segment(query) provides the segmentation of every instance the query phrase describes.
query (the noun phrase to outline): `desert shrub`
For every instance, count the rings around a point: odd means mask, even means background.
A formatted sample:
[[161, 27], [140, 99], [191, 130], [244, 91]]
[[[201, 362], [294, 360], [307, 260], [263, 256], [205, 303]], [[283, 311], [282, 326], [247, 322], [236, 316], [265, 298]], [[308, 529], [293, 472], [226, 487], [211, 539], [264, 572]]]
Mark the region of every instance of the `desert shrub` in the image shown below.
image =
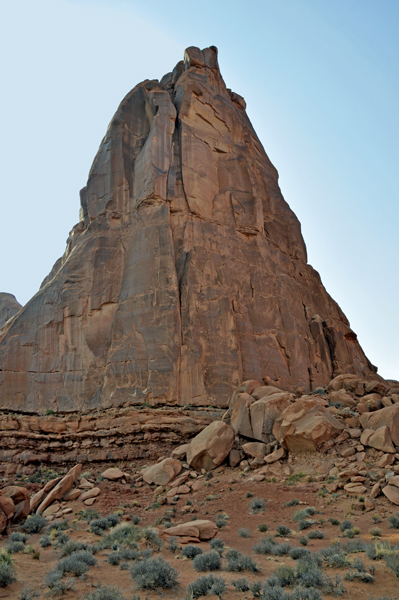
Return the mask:
[[342, 533], [348, 530], [353, 529], [353, 525], [350, 520], [346, 520], [342, 521], [339, 527]]
[[261, 540], [255, 545], [253, 549], [256, 554], [266, 555], [270, 554], [274, 554], [275, 548], [277, 545], [276, 541], [271, 537], [267, 537], [269, 538], [261, 538]]
[[366, 555], [369, 559], [374, 560], [376, 560], [378, 557], [376, 549], [375, 544], [371, 543], [369, 544], [367, 544], [365, 548]]
[[285, 542], [287, 543], [276, 544], [275, 548], [274, 546], [273, 554], [277, 556], [283, 556], [289, 554], [293, 547], [289, 542]]
[[39, 597], [40, 593], [36, 590], [31, 590], [27, 585], [22, 591], [19, 597], [19, 600], [34, 600], [34, 599]]
[[348, 560], [346, 556], [341, 550], [337, 549], [330, 549], [333, 551], [330, 553], [324, 553], [324, 556], [323, 556], [326, 566], [333, 568], [343, 568], [349, 565]]
[[388, 521], [390, 525], [390, 528], [394, 528], [399, 529], [399, 517], [394, 515], [388, 517]]
[[29, 534], [33, 534], [40, 533], [47, 524], [47, 520], [43, 516], [39, 514], [29, 515], [26, 520], [22, 526], [23, 531]]
[[206, 596], [212, 589], [217, 580], [222, 578], [216, 577], [213, 575], [202, 575], [187, 587], [188, 598], [199, 598], [202, 596]]
[[93, 509], [87, 509], [79, 512], [79, 520], [84, 520], [88, 523], [89, 523], [94, 520], [99, 518], [99, 515], [97, 511]]
[[28, 541], [29, 536], [23, 533], [19, 532], [12, 532], [9, 536], [9, 541], [14, 542], [21, 542], [24, 544], [26, 544], [27, 539]]
[[355, 579], [359, 580], [365, 583], [373, 583], [374, 581], [374, 576], [364, 571], [360, 571], [356, 570], [354, 571], [350, 570], [349, 572], [345, 574], [344, 579], [349, 581], [353, 581]]
[[250, 590], [250, 585], [246, 578], [242, 578], [235, 580], [231, 581], [231, 583], [236, 590], [238, 591], [245, 592]]
[[356, 539], [358, 540], [349, 540], [343, 544], [342, 545], [342, 550], [350, 554], [351, 553], [364, 552], [367, 544], [362, 540], [360, 539]]
[[392, 571], [395, 575], [395, 576], [399, 578], [399, 553], [394, 551], [384, 554], [384, 560], [386, 564]]
[[340, 524], [339, 520], [335, 518], [330, 517], [329, 519], [328, 519], [331, 524], [331, 525], [335, 526], [339, 526]]
[[111, 552], [107, 557], [107, 562], [112, 565], [115, 566], [120, 564], [121, 558], [120, 552], [116, 551], [118, 552]]
[[215, 538], [211, 540], [210, 545], [211, 549], [217, 552], [222, 556], [225, 546], [225, 542], [224, 542], [219, 538]]
[[138, 549], [136, 542], [140, 540], [142, 536], [142, 533], [137, 526], [131, 524], [126, 522], [124, 522], [117, 525], [107, 534], [102, 538], [98, 545], [100, 550], [111, 548], [115, 543], [119, 546], [126, 546]]
[[291, 534], [291, 529], [284, 525], [278, 525], [276, 528], [276, 535], [279, 537], [286, 537]]
[[299, 504], [299, 501], [295, 498], [290, 501], [285, 503], [285, 506], [288, 507], [295, 506]]
[[82, 600], [125, 600], [125, 596], [116, 588], [109, 586], [105, 587], [100, 587], [96, 590], [84, 596]]
[[16, 580], [16, 577], [14, 569], [12, 565], [13, 564], [8, 564], [5, 562], [0, 562], [0, 587], [5, 588]]
[[69, 535], [62, 531], [58, 531], [55, 536], [56, 540], [55, 546], [59, 549], [63, 547], [69, 540]]
[[264, 498], [262, 498], [254, 497], [249, 504], [250, 509], [253, 514], [257, 514], [262, 511], [266, 510], [266, 502]]
[[159, 552], [163, 544], [163, 542], [156, 533], [156, 532], [151, 529], [146, 529], [143, 533], [143, 537], [145, 541], [147, 547], [153, 548], [155, 550]]
[[87, 544], [82, 542], [78, 542], [71, 540], [69, 540], [64, 544], [60, 550], [61, 554], [61, 556], [66, 556], [70, 555], [75, 552], [82, 550], [85, 550], [92, 551], [91, 547]]
[[296, 582], [300, 585], [304, 587], [323, 589], [325, 586], [325, 578], [323, 573], [316, 563], [312, 561], [302, 559], [298, 561], [296, 569]]
[[71, 554], [65, 558], [60, 561], [56, 566], [55, 570], [59, 572], [63, 575], [66, 573], [70, 573], [78, 578], [89, 570], [90, 566], [95, 566], [98, 561], [89, 551], [85, 550], [81, 550]]
[[294, 559], [292, 560], [297, 560], [305, 557], [311, 555], [311, 551], [305, 548], [295, 547], [289, 553], [290, 558]]
[[219, 553], [213, 550], [211, 552], [198, 555], [194, 558], [193, 563], [194, 568], [199, 572], [220, 570], [221, 564], [221, 557]]
[[219, 529], [223, 528], [227, 523], [227, 522], [226, 518], [222, 515], [218, 515], [215, 520], [215, 523], [218, 528]]
[[313, 507], [307, 507], [307, 508], [296, 511], [293, 516], [292, 519], [294, 522], [298, 522], [306, 518], [315, 514], [316, 514], [317, 510]]
[[290, 566], [284, 565], [280, 565], [274, 573], [273, 576], [277, 578], [278, 582], [281, 587], [292, 586], [295, 581], [295, 575], [294, 571]]
[[138, 525], [139, 524], [141, 520], [138, 516], [134, 515], [131, 516], [131, 521], [134, 525]]
[[208, 594], [216, 596], [220, 599], [225, 592], [227, 587], [226, 584], [225, 580], [221, 577], [214, 577], [214, 582]]
[[269, 525], [265, 523], [261, 523], [263, 524], [259, 524], [258, 527], [259, 532], [263, 533], [269, 530]]
[[70, 528], [70, 525], [68, 520], [64, 520], [62, 521], [57, 521], [53, 523], [51, 523], [46, 529], [46, 533], [50, 535], [53, 531], [57, 532], [61, 532], [66, 530]]
[[377, 537], [381, 536], [382, 532], [382, 530], [378, 527], [372, 527], [371, 529], [370, 527], [369, 534], [372, 536]]
[[141, 589], [171, 589], [177, 587], [178, 583], [178, 571], [170, 565], [170, 563], [166, 561], [161, 557], [157, 557], [143, 560], [132, 565], [131, 571], [131, 575], [137, 585]]
[[317, 523], [317, 521], [310, 519], [303, 519], [298, 522], [298, 528], [300, 531], [306, 529], [310, 528], [313, 525]]
[[12, 554], [22, 552], [25, 550], [25, 545], [23, 542], [19, 541], [11, 541], [6, 544], [6, 551], [7, 551]]
[[168, 546], [167, 544], [166, 549], [174, 553], [179, 549], [179, 545], [177, 542], [177, 538], [176, 536], [172, 536], [169, 541]]
[[306, 536], [300, 536], [298, 539], [298, 541], [301, 545], [306, 546], [308, 543], [308, 537]]
[[55, 569], [46, 574], [45, 580], [45, 584], [50, 590], [53, 595], [63, 595], [66, 591], [74, 589], [74, 578], [68, 578], [65, 582], [62, 578], [63, 574]]
[[110, 528], [110, 524], [107, 518], [103, 518], [101, 517], [91, 520], [90, 523], [89, 528], [92, 533], [99, 536], [102, 536], [105, 531]]
[[187, 545], [186, 547], [181, 550], [181, 555], [192, 560], [193, 559], [198, 555], [203, 553], [203, 550], [199, 547], [192, 545]]
[[39, 539], [39, 543], [42, 548], [44, 548], [50, 546], [51, 546], [52, 542], [50, 536], [46, 535], [44, 535]]
[[227, 571], [232, 572], [240, 572], [246, 570], [250, 571], [252, 573], [256, 573], [260, 571], [256, 563], [251, 557], [244, 555], [237, 551], [235, 552], [229, 551], [226, 556], [228, 562], [226, 568]]
[[299, 586], [296, 586], [290, 596], [290, 600], [322, 600], [322, 595], [320, 591], [316, 589], [312, 588], [308, 588]]
[[239, 528], [237, 531], [238, 535], [243, 538], [249, 538], [251, 534], [251, 533], [249, 529], [244, 527], [245, 528]]
[[319, 530], [313, 530], [315, 531], [310, 531], [307, 535], [308, 539], [323, 539], [325, 534], [324, 533], [323, 531]]

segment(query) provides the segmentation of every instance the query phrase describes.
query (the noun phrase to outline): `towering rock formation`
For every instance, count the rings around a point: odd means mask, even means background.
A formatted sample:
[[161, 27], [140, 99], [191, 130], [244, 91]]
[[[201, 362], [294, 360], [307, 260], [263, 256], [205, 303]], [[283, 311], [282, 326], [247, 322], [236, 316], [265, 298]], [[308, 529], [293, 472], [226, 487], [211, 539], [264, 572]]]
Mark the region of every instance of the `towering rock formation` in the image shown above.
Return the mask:
[[0, 329], [4, 326], [7, 321], [21, 310], [22, 307], [16, 299], [15, 296], [9, 293], [0, 293]]
[[0, 408], [40, 413], [50, 408], [60, 412], [139, 404], [185, 404], [225, 406], [235, 386], [244, 379], [266, 380], [287, 390], [302, 386], [307, 390], [328, 383], [334, 375], [352, 372], [365, 379], [376, 370], [365, 356], [342, 311], [325, 291], [318, 274], [308, 263], [299, 222], [280, 193], [277, 171], [269, 160], [246, 114], [244, 98], [226, 88], [218, 67], [216, 47], [200, 50], [191, 46], [174, 69], [159, 82], [147, 80], [135, 87], [122, 101], [101, 144], [81, 196], [80, 222], [72, 229], [64, 256], [58, 260], [36, 295], [0, 332]]

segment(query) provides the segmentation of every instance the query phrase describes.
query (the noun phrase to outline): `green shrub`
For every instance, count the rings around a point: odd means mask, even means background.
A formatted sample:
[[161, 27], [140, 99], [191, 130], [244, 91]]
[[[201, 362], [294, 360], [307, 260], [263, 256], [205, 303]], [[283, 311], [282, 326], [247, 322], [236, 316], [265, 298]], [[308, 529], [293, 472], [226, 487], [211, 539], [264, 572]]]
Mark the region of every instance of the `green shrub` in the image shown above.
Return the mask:
[[44, 548], [52, 545], [52, 542], [50, 536], [46, 535], [44, 535], [39, 539], [39, 543], [42, 548]]
[[323, 531], [319, 530], [313, 530], [315, 531], [310, 531], [307, 535], [308, 539], [323, 539], [325, 534], [324, 533]]
[[340, 524], [339, 520], [335, 518], [330, 517], [329, 519], [328, 519], [331, 524], [331, 525], [335, 526], [339, 526]]
[[308, 543], [308, 537], [306, 536], [300, 536], [298, 539], [298, 541], [301, 545], [306, 546]]
[[61, 595], [65, 593], [70, 590], [74, 590], [74, 584], [75, 582], [73, 578], [69, 578], [64, 581], [62, 580], [63, 574], [55, 569], [46, 574], [45, 580], [45, 584], [50, 590], [53, 595]]
[[276, 541], [271, 537], [267, 537], [269, 538], [261, 538], [261, 540], [255, 545], [253, 549], [256, 554], [266, 555], [270, 554], [274, 554], [275, 548], [277, 545]]
[[152, 548], [157, 551], [161, 551], [160, 550], [163, 544], [163, 542], [156, 533], [156, 532], [151, 529], [147, 529], [143, 531], [143, 536], [147, 546], [148, 547]]
[[169, 589], [176, 588], [178, 584], [178, 571], [170, 565], [171, 564], [160, 557], [143, 560], [134, 564], [131, 569], [131, 575], [139, 588], [140, 589]]
[[288, 507], [299, 505], [299, 501], [295, 498], [290, 501], [285, 503], [285, 506]]
[[388, 517], [388, 521], [390, 525], [390, 528], [394, 528], [399, 529], [399, 517], [394, 515]]
[[207, 576], [201, 576], [198, 578], [187, 587], [188, 598], [196, 599], [203, 596], [210, 594], [221, 596], [224, 592], [226, 588], [225, 583], [223, 579], [211, 574]]
[[259, 523], [258, 528], [259, 532], [263, 533], [269, 530], [269, 525], [264, 523], [260, 524]]
[[6, 544], [6, 551], [7, 551], [12, 554], [22, 552], [25, 550], [25, 545], [23, 542], [17, 541], [11, 541]]
[[23, 533], [19, 532], [12, 532], [9, 536], [9, 541], [12, 542], [21, 542], [24, 544], [26, 544], [26, 542], [29, 538], [29, 536]]
[[284, 543], [277, 544], [274, 548], [273, 554], [277, 556], [283, 556], [289, 554], [293, 547], [291, 543], [286, 542]]
[[29, 534], [33, 534], [40, 533], [47, 524], [47, 520], [43, 516], [39, 514], [29, 515], [26, 520], [22, 527], [25, 532]]
[[180, 547], [178, 543], [178, 539], [176, 536], [172, 536], [169, 540], [169, 542], [167, 546], [165, 548], [173, 553], [175, 553]]
[[85, 550], [80, 550], [71, 554], [57, 563], [55, 570], [59, 572], [63, 575], [66, 573], [70, 573], [78, 578], [89, 570], [90, 566], [95, 566], [98, 561], [89, 551]]
[[219, 529], [223, 528], [227, 523], [227, 522], [226, 518], [222, 515], [218, 515], [215, 520], [215, 523], [218, 528]]
[[274, 577], [276, 577], [281, 587], [292, 586], [295, 581], [295, 575], [294, 571], [290, 566], [284, 565], [280, 565], [274, 573]]
[[242, 578], [235, 580], [231, 581], [231, 583], [237, 591], [245, 592], [250, 590], [250, 585], [246, 578]]
[[276, 528], [276, 536], [281, 537], [286, 537], [291, 534], [291, 529], [287, 527], [284, 525], [278, 525]]
[[307, 508], [296, 511], [293, 516], [292, 519], [294, 522], [298, 522], [306, 518], [315, 514], [316, 514], [317, 510], [313, 507], [307, 507]]
[[203, 553], [203, 550], [199, 547], [192, 545], [187, 545], [186, 547], [181, 550], [181, 555], [192, 560], [193, 559], [198, 555]]
[[210, 545], [211, 549], [219, 553], [220, 556], [222, 556], [225, 546], [225, 542], [224, 542], [219, 538], [215, 538], [210, 541]]
[[347, 520], [343, 520], [339, 527], [342, 533], [348, 530], [353, 529], [353, 525], [352, 525], [351, 521]]
[[46, 529], [46, 534], [51, 534], [52, 531], [61, 532], [62, 532], [70, 528], [70, 525], [68, 520], [65, 520], [61, 521], [57, 521], [50, 524]]
[[376, 537], [380, 537], [382, 534], [382, 530], [378, 527], [372, 527], [371, 529], [370, 527], [369, 534], [372, 536]]
[[19, 600], [34, 600], [34, 599], [39, 597], [40, 593], [36, 590], [34, 591], [30, 589], [27, 585], [22, 591], [19, 597]]
[[213, 551], [196, 556], [193, 561], [193, 565], [195, 569], [200, 572], [208, 571], [212, 571], [219, 570], [221, 566], [221, 557], [219, 553], [213, 550]]
[[251, 533], [249, 529], [244, 527], [245, 528], [239, 528], [237, 531], [238, 535], [243, 538], [249, 538], [251, 534]]
[[10, 564], [5, 563], [7, 562], [0, 562], [0, 587], [5, 588], [16, 580], [15, 572], [13, 566]]
[[294, 560], [297, 560], [305, 557], [311, 555], [311, 551], [305, 548], [295, 547], [289, 552], [289, 556]]
[[122, 593], [116, 588], [109, 586], [105, 587], [100, 587], [96, 590], [84, 596], [82, 600], [126, 600]]
[[254, 514], [258, 514], [260, 512], [265, 510], [266, 508], [266, 502], [264, 498], [261, 498], [255, 497], [249, 504], [251, 512]]
[[399, 578], [399, 554], [397, 550], [396, 552], [392, 552], [385, 554], [384, 555], [384, 560], [387, 566], [390, 568], [397, 578]]
[[298, 528], [300, 531], [306, 529], [310, 528], [313, 525], [317, 523], [317, 521], [310, 519], [303, 519], [298, 522]]
[[227, 565], [226, 570], [230, 572], [240, 572], [246, 570], [250, 571], [252, 573], [256, 573], [260, 571], [256, 563], [251, 557], [244, 555], [237, 551], [231, 550], [227, 552], [226, 557], [228, 562]]

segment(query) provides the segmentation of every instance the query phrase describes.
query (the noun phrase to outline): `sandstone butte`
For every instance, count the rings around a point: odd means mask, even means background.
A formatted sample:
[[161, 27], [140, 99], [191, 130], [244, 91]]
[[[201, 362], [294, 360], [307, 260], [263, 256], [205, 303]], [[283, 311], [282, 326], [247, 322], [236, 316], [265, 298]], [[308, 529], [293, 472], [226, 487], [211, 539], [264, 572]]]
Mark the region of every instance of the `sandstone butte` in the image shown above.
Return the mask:
[[50, 409], [62, 413], [138, 405], [188, 405], [225, 407], [238, 383], [251, 379], [293, 392], [299, 385], [307, 391], [326, 384], [336, 375], [352, 373], [363, 380], [378, 379], [375, 368], [365, 356], [342, 310], [326, 291], [317, 272], [309, 265], [299, 222], [280, 192], [277, 173], [248, 119], [244, 98], [227, 88], [218, 67], [217, 49], [213, 46], [202, 50], [190, 46], [174, 69], [160, 80], [145, 80], [126, 95], [113, 118], [92, 165], [86, 186], [81, 191], [80, 221], [70, 232], [65, 252], [42, 283], [39, 292], [22, 308], [10, 294], [0, 295], [0, 409], [41, 414]]

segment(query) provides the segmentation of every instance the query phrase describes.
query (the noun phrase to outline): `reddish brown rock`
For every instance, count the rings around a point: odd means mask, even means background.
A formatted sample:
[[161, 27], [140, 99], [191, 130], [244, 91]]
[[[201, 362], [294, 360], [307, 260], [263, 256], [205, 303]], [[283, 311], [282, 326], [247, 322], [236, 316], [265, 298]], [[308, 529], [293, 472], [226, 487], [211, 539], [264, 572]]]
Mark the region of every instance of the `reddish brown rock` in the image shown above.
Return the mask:
[[249, 442], [242, 445], [242, 450], [248, 455], [254, 458], [262, 457], [263, 458], [265, 456], [267, 448], [266, 444], [261, 443], [257, 442]]
[[47, 495], [38, 507], [36, 511], [38, 513], [44, 512], [47, 507], [49, 507], [52, 502], [56, 500], [60, 500], [73, 486], [78, 479], [82, 468], [82, 464], [78, 464], [73, 467], [55, 486]]
[[281, 447], [276, 450], [267, 456], [265, 457], [264, 462], [268, 463], [269, 464], [273, 463], [285, 457], [286, 455], [286, 451], [285, 449]]
[[14, 504], [13, 515], [13, 521], [17, 521], [24, 520], [29, 515], [31, 511], [30, 506], [30, 496], [29, 492], [26, 488], [17, 486], [7, 486], [1, 490], [3, 498], [10, 498]]
[[49, 481], [49, 482], [31, 498], [30, 505], [31, 512], [34, 512], [39, 505], [42, 501], [61, 479], [60, 477]]
[[390, 431], [392, 442], [397, 446], [399, 446], [399, 404], [394, 404], [394, 405], [381, 409], [373, 413], [365, 413], [360, 416], [360, 421], [364, 429], [372, 429], [376, 430], [380, 427], [387, 426]]
[[121, 469], [114, 467], [112, 467], [107, 469], [101, 474], [105, 479], [110, 480], [116, 480], [120, 479], [125, 476]]
[[168, 485], [180, 472], [182, 468], [180, 461], [171, 458], [169, 459], [165, 459], [143, 470], [142, 474], [144, 481], [149, 484], [164, 485]]
[[80, 500], [84, 501], [89, 499], [92, 498], [96, 498], [100, 493], [100, 488], [96, 487], [93, 488], [88, 490], [84, 492], [80, 495]]
[[395, 449], [393, 445], [388, 427], [383, 426], [374, 431], [367, 441], [366, 444], [371, 447], [382, 451], [386, 453], [390, 453], [395, 454]]
[[23, 308], [16, 299], [14, 295], [8, 293], [0, 292], [0, 329], [4, 326], [6, 322], [19, 312]]
[[187, 454], [187, 461], [190, 466], [197, 470], [205, 469], [207, 471], [212, 470], [222, 463], [224, 459], [228, 456], [233, 446], [234, 440], [234, 430], [224, 422], [216, 421], [207, 427], [191, 441]]
[[196, 541], [206, 541], [212, 539], [218, 532], [218, 528], [212, 521], [206, 520], [195, 520], [197, 521], [182, 524], [166, 529], [161, 532], [161, 536], [165, 539], [175, 536], [179, 538], [182, 537], [188, 537], [192, 538]]
[[387, 498], [393, 503], [397, 505], [399, 505], [399, 488], [395, 486], [388, 485], [382, 489], [382, 491]]
[[252, 404], [256, 401], [254, 397], [246, 393], [239, 393], [237, 396], [231, 411], [230, 425], [231, 425], [236, 433], [248, 438], [254, 438], [254, 435], [251, 422], [251, 417], [249, 409]]
[[272, 165], [247, 116], [243, 98], [226, 88], [218, 67], [217, 50], [213, 47], [205, 49], [189, 48], [174, 70], [159, 80], [144, 81], [127, 94], [110, 123], [81, 194], [80, 222], [71, 230], [64, 255], [55, 264], [36, 295], [0, 331], [0, 409], [44, 414], [48, 408], [65, 412], [134, 404], [186, 404], [226, 406], [236, 386], [243, 380], [275, 381], [280, 388], [292, 391], [299, 386], [308, 390], [328, 383], [335, 374], [353, 372], [360, 380], [376, 371], [365, 356], [343, 312], [325, 291], [318, 274], [309, 264], [299, 222], [280, 192], [277, 169]]
[[265, 395], [249, 406], [250, 420], [253, 433], [253, 438], [267, 443], [274, 441], [273, 428], [276, 419], [280, 416], [282, 412], [290, 406], [295, 397], [290, 393], [278, 391], [278, 392]]
[[273, 434], [283, 447], [291, 452], [314, 452], [323, 443], [338, 436], [343, 429], [343, 425], [336, 419], [317, 400], [304, 398], [298, 400], [283, 412], [276, 420], [273, 429]]

